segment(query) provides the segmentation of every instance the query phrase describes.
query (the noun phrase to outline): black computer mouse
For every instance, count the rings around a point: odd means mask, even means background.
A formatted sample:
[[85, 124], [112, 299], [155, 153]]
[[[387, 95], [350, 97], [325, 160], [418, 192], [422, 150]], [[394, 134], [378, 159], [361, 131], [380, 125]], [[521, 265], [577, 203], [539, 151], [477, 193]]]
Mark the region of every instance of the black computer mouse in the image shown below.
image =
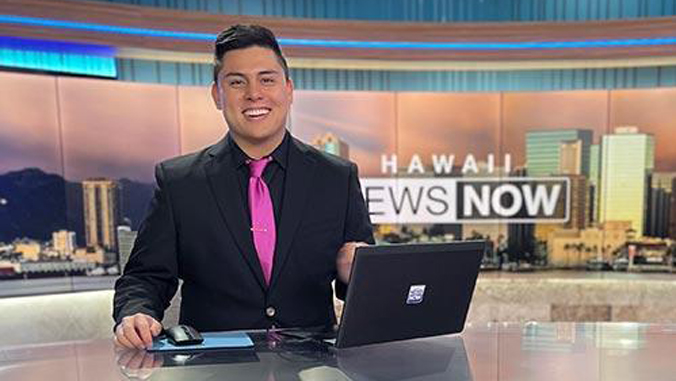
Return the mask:
[[193, 345], [199, 344], [203, 342], [203, 338], [199, 332], [195, 329], [187, 325], [177, 325], [164, 330], [164, 333], [168, 339], [170, 343], [176, 346]]

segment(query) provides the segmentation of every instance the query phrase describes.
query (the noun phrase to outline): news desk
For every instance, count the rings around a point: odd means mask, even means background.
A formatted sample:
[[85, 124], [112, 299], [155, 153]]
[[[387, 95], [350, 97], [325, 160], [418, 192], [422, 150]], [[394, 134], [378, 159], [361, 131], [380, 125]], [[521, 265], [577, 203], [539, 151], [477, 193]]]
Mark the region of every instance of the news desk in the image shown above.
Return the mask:
[[340, 350], [335, 350], [314, 342], [285, 338], [273, 332], [255, 331], [249, 333], [256, 345], [253, 349], [217, 351], [199, 353], [154, 355], [141, 351], [120, 351], [115, 348], [110, 340], [99, 340], [41, 345], [0, 347], [0, 380], [69, 380], [103, 381], [112, 380], [261, 380], [265, 381], [306, 380], [476, 380], [638, 380], [645, 381], [676, 380], [676, 325], [662, 325], [627, 323], [538, 323], [516, 324], [493, 323], [482, 325], [468, 325], [463, 334], [420, 339]]

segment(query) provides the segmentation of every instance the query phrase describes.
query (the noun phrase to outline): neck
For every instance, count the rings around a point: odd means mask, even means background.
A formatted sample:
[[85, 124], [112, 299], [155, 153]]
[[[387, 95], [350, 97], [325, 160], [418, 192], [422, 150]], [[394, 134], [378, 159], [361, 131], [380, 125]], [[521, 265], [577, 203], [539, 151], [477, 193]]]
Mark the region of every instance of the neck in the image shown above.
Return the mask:
[[242, 151], [249, 157], [256, 160], [270, 155], [282, 142], [286, 133], [286, 129], [284, 129], [278, 134], [274, 135], [274, 136], [262, 141], [252, 141], [244, 139], [232, 133], [232, 138]]

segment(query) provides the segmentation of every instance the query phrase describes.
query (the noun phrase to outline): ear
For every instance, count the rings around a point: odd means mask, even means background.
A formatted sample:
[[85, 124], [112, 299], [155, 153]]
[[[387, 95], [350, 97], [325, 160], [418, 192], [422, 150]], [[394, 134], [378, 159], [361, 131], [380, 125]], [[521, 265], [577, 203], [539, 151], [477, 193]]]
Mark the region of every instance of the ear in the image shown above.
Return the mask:
[[290, 104], [293, 103], [293, 98], [294, 86], [293, 82], [291, 78], [288, 78], [286, 81], [286, 90], [289, 98], [289, 102]]
[[218, 110], [222, 110], [223, 108], [223, 103], [221, 97], [219, 88], [216, 82], [213, 82], [211, 88], [211, 93], [212, 99], [215, 105]]

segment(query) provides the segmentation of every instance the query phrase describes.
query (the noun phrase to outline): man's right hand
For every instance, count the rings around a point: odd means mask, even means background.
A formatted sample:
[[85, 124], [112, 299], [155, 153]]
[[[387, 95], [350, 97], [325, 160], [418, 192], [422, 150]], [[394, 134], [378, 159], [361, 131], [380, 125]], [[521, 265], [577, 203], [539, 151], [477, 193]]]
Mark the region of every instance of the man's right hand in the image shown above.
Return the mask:
[[152, 317], [142, 313], [129, 316], [123, 318], [120, 324], [116, 327], [114, 340], [116, 345], [131, 349], [146, 349], [152, 346], [153, 337], [159, 335], [162, 330], [162, 325]]

